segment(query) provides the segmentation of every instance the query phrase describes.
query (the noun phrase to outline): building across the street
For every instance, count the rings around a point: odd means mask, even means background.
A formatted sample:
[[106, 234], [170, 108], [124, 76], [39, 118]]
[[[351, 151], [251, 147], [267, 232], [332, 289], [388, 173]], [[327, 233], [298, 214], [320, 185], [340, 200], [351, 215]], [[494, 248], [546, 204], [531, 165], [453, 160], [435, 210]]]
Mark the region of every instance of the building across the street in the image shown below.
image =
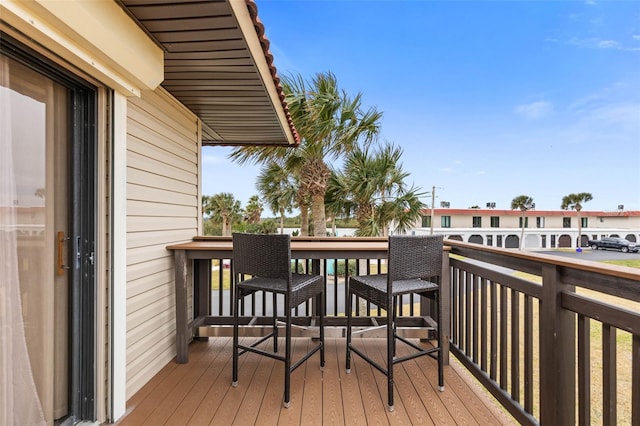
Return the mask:
[[633, 242], [640, 242], [640, 211], [581, 211], [579, 215], [575, 210], [527, 210], [523, 216], [521, 210], [509, 210], [472, 208], [466, 209], [439, 208], [423, 210], [421, 222], [416, 224], [410, 233], [417, 234], [433, 233], [445, 235], [445, 238], [497, 247], [512, 248], [519, 248], [523, 222], [524, 222], [524, 248], [529, 249], [562, 248], [578, 248], [579, 220], [581, 223], [581, 246], [585, 248], [588, 239], [598, 239], [610, 236], [618, 236]]

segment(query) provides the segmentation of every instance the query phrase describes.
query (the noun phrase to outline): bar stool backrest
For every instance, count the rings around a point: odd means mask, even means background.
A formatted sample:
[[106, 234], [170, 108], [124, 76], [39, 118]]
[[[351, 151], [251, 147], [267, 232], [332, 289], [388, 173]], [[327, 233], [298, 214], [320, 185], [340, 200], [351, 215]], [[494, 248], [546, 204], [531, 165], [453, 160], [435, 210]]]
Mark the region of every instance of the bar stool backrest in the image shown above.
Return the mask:
[[278, 278], [285, 279], [291, 282], [291, 263], [290, 236], [287, 234], [277, 234], [271, 235], [239, 233], [233, 233], [232, 238], [233, 244], [234, 272], [238, 274], [244, 274], [269, 278]]
[[389, 236], [389, 242], [388, 265], [388, 280], [391, 282], [398, 280], [402, 280], [420, 278], [426, 280], [433, 280], [433, 277], [440, 277], [442, 269], [443, 239], [443, 235], [428, 235], [406, 236]]

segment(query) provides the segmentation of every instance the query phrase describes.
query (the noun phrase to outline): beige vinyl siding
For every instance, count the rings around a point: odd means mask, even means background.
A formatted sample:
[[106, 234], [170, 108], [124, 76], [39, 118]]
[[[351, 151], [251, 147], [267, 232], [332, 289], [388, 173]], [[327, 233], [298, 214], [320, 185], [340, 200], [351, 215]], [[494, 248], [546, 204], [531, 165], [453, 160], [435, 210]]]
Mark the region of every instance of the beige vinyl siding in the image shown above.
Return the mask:
[[198, 161], [200, 149], [197, 118], [162, 89], [151, 92], [143, 92], [141, 98], [131, 98], [128, 105], [127, 134], [127, 267], [126, 278], [127, 282], [126, 327], [127, 332], [126, 371], [127, 379], [126, 392], [127, 400], [175, 356], [175, 308], [174, 267], [172, 253], [166, 250], [166, 245], [189, 240], [198, 233], [199, 200], [198, 181]]

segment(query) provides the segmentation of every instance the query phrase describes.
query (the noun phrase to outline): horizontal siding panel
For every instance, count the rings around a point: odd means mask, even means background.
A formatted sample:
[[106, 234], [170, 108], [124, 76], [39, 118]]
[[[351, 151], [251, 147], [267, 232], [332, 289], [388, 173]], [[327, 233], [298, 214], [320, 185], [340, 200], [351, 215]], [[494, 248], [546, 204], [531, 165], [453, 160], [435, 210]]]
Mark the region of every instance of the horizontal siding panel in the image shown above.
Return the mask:
[[132, 297], [150, 290], [158, 286], [169, 285], [173, 286], [175, 273], [173, 268], [172, 269], [160, 271], [154, 274], [148, 275], [136, 280], [130, 281], [127, 287], [127, 298]]
[[197, 235], [197, 218], [162, 218], [147, 216], [132, 216], [127, 218], [127, 229], [131, 232], [138, 232], [153, 231], [158, 229], [171, 230], [191, 230], [193, 235]]
[[[199, 209], [194, 206], [167, 204], [151, 203], [153, 202], [133, 200], [127, 202], [127, 213], [131, 216], [145, 216], [143, 215], [158, 217], [181, 217], [192, 218], [198, 213]], [[153, 209], [149, 208], [153, 205]]]
[[157, 246], [142, 247], [128, 250], [127, 262], [127, 266], [132, 266], [137, 264], [141, 264], [153, 261], [162, 259], [169, 258], [173, 259], [173, 253], [167, 250], [164, 246], [160, 245], [155, 245]]
[[129, 137], [134, 137], [158, 149], [168, 152], [185, 161], [192, 163], [197, 162], [198, 152], [193, 148], [198, 146], [196, 140], [182, 140], [182, 135], [178, 134], [163, 126], [158, 126], [157, 122], [150, 121], [153, 117], [129, 115], [127, 123]]
[[162, 286], [155, 287], [148, 290], [135, 296], [127, 297], [127, 306], [126, 310], [128, 316], [139, 310], [143, 309], [148, 306], [150, 306], [159, 301], [171, 299], [175, 300], [175, 290], [173, 285], [160, 285]]
[[[127, 331], [134, 329], [147, 321], [152, 321], [158, 315], [168, 310], [175, 313], [175, 297], [170, 298], [166, 298], [161, 300], [157, 300], [150, 304], [127, 315]], [[136, 342], [129, 342], [132, 344]]]
[[156, 188], [160, 188], [178, 193], [193, 195], [197, 196], [197, 186], [187, 182], [182, 182], [169, 174], [157, 174], [129, 167], [127, 170], [127, 180], [129, 183]]
[[153, 346], [149, 348], [146, 356], [136, 361], [135, 365], [131, 366], [127, 366], [127, 374], [126, 397], [128, 400], [161, 369], [175, 358], [175, 337], [158, 342]]
[[[129, 102], [127, 125], [128, 134], [127, 143], [127, 292], [126, 315], [127, 343], [127, 395], [131, 395], [145, 383], [175, 356], [175, 294], [173, 253], [165, 249], [168, 244], [190, 240], [198, 231], [198, 219], [200, 212], [198, 193], [198, 163], [200, 156], [198, 141], [198, 122], [196, 117], [160, 88], [157, 92], [143, 92], [141, 98], [132, 98]], [[192, 290], [187, 297], [192, 300]], [[194, 311], [190, 305], [189, 316]]]
[[179, 193], [157, 188], [155, 188], [129, 183], [127, 185], [127, 196], [128, 200], [146, 201], [164, 204], [174, 204], [192, 206], [197, 204], [197, 195], [190, 195]]
[[169, 110], [166, 105], [159, 109], [146, 95], [140, 98], [130, 98], [128, 116], [131, 118], [135, 118], [142, 123], [148, 123], [147, 127], [153, 129], [157, 127], [159, 122], [168, 133], [173, 134], [172, 139], [181, 140], [185, 147], [189, 146], [185, 142], [191, 140], [191, 137], [197, 130], [198, 125], [196, 116], [187, 117], [176, 114], [176, 110]]
[[144, 344], [143, 341], [148, 342], [149, 336], [153, 334], [157, 330], [164, 327], [169, 333], [174, 332], [176, 327], [175, 322], [175, 312], [171, 310], [168, 310], [157, 315], [154, 319], [154, 321], [148, 321], [135, 328], [128, 333], [131, 342], [135, 342], [128, 345], [128, 350], [132, 350], [136, 347]]
[[172, 255], [167, 257], [133, 265], [127, 266], [127, 282], [131, 282], [138, 279], [166, 270], [173, 270], [174, 264]]
[[127, 147], [129, 156], [131, 152], [134, 152], [140, 154], [158, 162], [162, 165], [169, 165], [174, 166], [177, 168], [192, 172], [196, 166], [194, 163], [179, 157], [170, 152], [151, 145], [145, 141], [134, 136], [130, 135], [128, 138], [128, 143]]
[[191, 241], [195, 234], [190, 230], [153, 230], [155, 231], [141, 232], [130, 232], [127, 236], [127, 248], [129, 249], [138, 247], [154, 245], [155, 244], [168, 245]]
[[174, 98], [166, 92], [161, 93], [158, 91], [145, 91], [140, 98], [130, 98], [129, 106], [132, 111], [128, 114], [134, 115], [136, 111], [143, 111], [145, 115], [153, 117], [154, 121], [158, 122], [178, 135], [175, 139], [190, 140], [193, 134], [197, 133], [198, 124], [197, 117]]
[[180, 168], [173, 165], [157, 161], [137, 152], [129, 151], [127, 154], [127, 163], [129, 168], [133, 168], [147, 171], [154, 174], [169, 176], [176, 180], [196, 186], [198, 181], [197, 176], [194, 171], [190, 169]]
[[150, 328], [146, 330], [146, 334], [141, 335], [136, 341], [136, 344], [129, 347], [128, 346], [126, 354], [128, 363], [132, 368], [132, 374], [137, 372], [135, 368], [137, 360], [146, 356], [146, 351], [149, 346], [153, 346], [155, 342], [165, 339], [175, 333], [175, 321], [169, 321], [164, 323], [156, 323], [153, 329]]

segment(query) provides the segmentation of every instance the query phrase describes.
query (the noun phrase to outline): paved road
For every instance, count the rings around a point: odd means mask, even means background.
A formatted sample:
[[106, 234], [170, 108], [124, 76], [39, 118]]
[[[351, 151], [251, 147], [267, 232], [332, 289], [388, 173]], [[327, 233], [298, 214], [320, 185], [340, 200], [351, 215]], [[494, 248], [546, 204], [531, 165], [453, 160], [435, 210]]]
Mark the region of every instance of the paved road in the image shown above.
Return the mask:
[[640, 253], [624, 253], [614, 250], [593, 250], [589, 248], [583, 248], [582, 252], [571, 251], [567, 250], [557, 250], [541, 251], [540, 253], [579, 259], [595, 261], [616, 260], [621, 260], [636, 259], [640, 258]]

